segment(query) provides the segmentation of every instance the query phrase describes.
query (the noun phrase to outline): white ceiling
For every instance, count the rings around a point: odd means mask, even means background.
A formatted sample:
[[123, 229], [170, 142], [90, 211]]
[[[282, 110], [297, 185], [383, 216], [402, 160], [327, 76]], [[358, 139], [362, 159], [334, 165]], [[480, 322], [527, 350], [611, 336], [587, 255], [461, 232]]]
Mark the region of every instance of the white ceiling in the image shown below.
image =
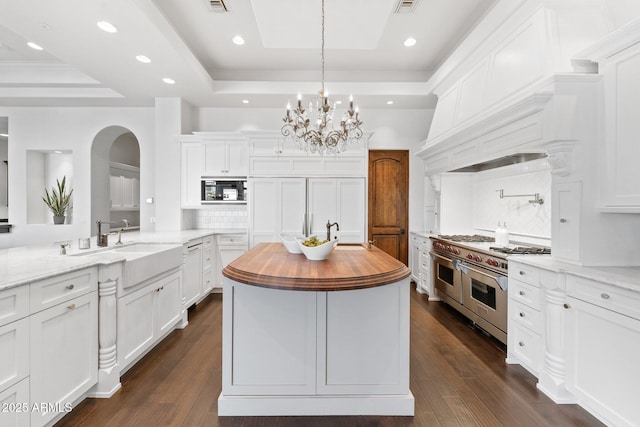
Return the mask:
[[[205, 0], [4, 0], [0, 4], [0, 106], [95, 106], [153, 105], [154, 97], [181, 97], [197, 106], [243, 107], [242, 99], [249, 100], [249, 107], [282, 107], [299, 92], [308, 97], [316, 94], [320, 88], [321, 0], [224, 0], [231, 10], [227, 13], [213, 13]], [[398, 0], [326, 0], [325, 41], [326, 86], [333, 99], [346, 99], [351, 92], [362, 108], [388, 108], [387, 101], [394, 100], [394, 108], [423, 108], [433, 106], [434, 98], [427, 90], [426, 81], [496, 0], [418, 0], [412, 13], [394, 14]], [[110, 21], [120, 31], [111, 34], [98, 30], [96, 21]], [[403, 47], [403, 41], [410, 35], [418, 40], [414, 48]], [[230, 39], [239, 33], [247, 42], [242, 46], [235, 46]], [[45, 50], [36, 51], [26, 46], [28, 40], [38, 43]], [[142, 53], [153, 61], [144, 65], [134, 58]], [[171, 77], [177, 84], [169, 85], [162, 82], [162, 77]]]

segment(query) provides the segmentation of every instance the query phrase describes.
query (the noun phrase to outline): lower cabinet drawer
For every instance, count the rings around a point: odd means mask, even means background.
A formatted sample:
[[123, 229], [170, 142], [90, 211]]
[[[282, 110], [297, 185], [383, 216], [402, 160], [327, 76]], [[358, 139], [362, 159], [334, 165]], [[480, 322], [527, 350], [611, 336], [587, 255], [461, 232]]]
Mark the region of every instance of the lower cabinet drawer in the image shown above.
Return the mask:
[[512, 299], [509, 302], [509, 314], [511, 321], [516, 322], [528, 328], [537, 333], [541, 333], [542, 325], [542, 319], [541, 312]]
[[55, 277], [34, 282], [30, 286], [30, 298], [31, 314], [72, 299], [78, 296], [97, 290], [97, 283], [98, 281], [96, 268], [89, 268], [55, 276]]
[[539, 372], [542, 359], [541, 339], [540, 335], [523, 326], [516, 324], [509, 328], [508, 348], [509, 354], [515, 356], [518, 361], [535, 375]]

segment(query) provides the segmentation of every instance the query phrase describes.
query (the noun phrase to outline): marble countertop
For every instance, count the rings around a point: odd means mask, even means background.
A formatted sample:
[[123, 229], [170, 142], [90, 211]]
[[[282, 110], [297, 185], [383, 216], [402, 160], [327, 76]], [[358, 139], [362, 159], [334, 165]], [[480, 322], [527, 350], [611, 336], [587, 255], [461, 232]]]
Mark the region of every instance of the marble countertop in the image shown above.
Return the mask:
[[533, 256], [519, 255], [508, 256], [508, 260], [518, 262], [558, 273], [564, 273], [608, 284], [636, 292], [640, 292], [640, 267], [586, 267], [565, 262], [555, 259], [547, 255], [537, 255]]
[[[97, 247], [95, 236], [91, 238], [90, 249], [79, 249], [77, 240], [69, 241], [70, 245], [66, 250], [67, 255], [60, 255], [60, 243], [55, 243], [45, 245], [17, 247], [0, 250], [0, 291], [64, 273], [102, 264], [107, 264], [124, 261], [124, 256], [111, 252], [103, 252], [116, 247], [117, 236], [110, 235], [108, 248]], [[246, 234], [248, 229], [192, 229], [172, 232], [126, 232], [122, 234], [122, 241], [123, 245], [138, 243], [172, 244], [181, 245], [191, 240], [210, 235], [225, 234]]]

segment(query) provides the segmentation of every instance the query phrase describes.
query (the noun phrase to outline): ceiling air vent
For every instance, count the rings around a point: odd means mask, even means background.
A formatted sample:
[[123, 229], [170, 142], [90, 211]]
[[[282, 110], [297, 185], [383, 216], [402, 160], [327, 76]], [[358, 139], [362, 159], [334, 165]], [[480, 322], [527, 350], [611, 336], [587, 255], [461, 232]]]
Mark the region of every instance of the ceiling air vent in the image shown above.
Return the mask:
[[398, 0], [398, 2], [395, 9], [395, 13], [408, 13], [412, 12], [415, 8], [417, 4], [418, 0]]
[[209, 7], [212, 12], [221, 13], [229, 12], [229, 10], [226, 4], [225, 5], [225, 0], [206, 0], [209, 5]]

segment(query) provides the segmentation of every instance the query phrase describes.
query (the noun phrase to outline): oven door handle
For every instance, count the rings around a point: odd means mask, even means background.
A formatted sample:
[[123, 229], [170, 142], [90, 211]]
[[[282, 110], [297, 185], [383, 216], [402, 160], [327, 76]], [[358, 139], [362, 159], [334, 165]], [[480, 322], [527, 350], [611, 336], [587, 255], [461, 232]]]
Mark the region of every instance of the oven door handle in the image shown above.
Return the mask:
[[430, 253], [431, 256], [444, 260], [453, 264], [454, 261], [451, 259], [445, 257], [432, 251]]
[[491, 275], [478, 270], [468, 265], [469, 264], [462, 263], [463, 266], [469, 270], [489, 278], [493, 279], [503, 291], [507, 291], [508, 279], [506, 276], [498, 275]]

